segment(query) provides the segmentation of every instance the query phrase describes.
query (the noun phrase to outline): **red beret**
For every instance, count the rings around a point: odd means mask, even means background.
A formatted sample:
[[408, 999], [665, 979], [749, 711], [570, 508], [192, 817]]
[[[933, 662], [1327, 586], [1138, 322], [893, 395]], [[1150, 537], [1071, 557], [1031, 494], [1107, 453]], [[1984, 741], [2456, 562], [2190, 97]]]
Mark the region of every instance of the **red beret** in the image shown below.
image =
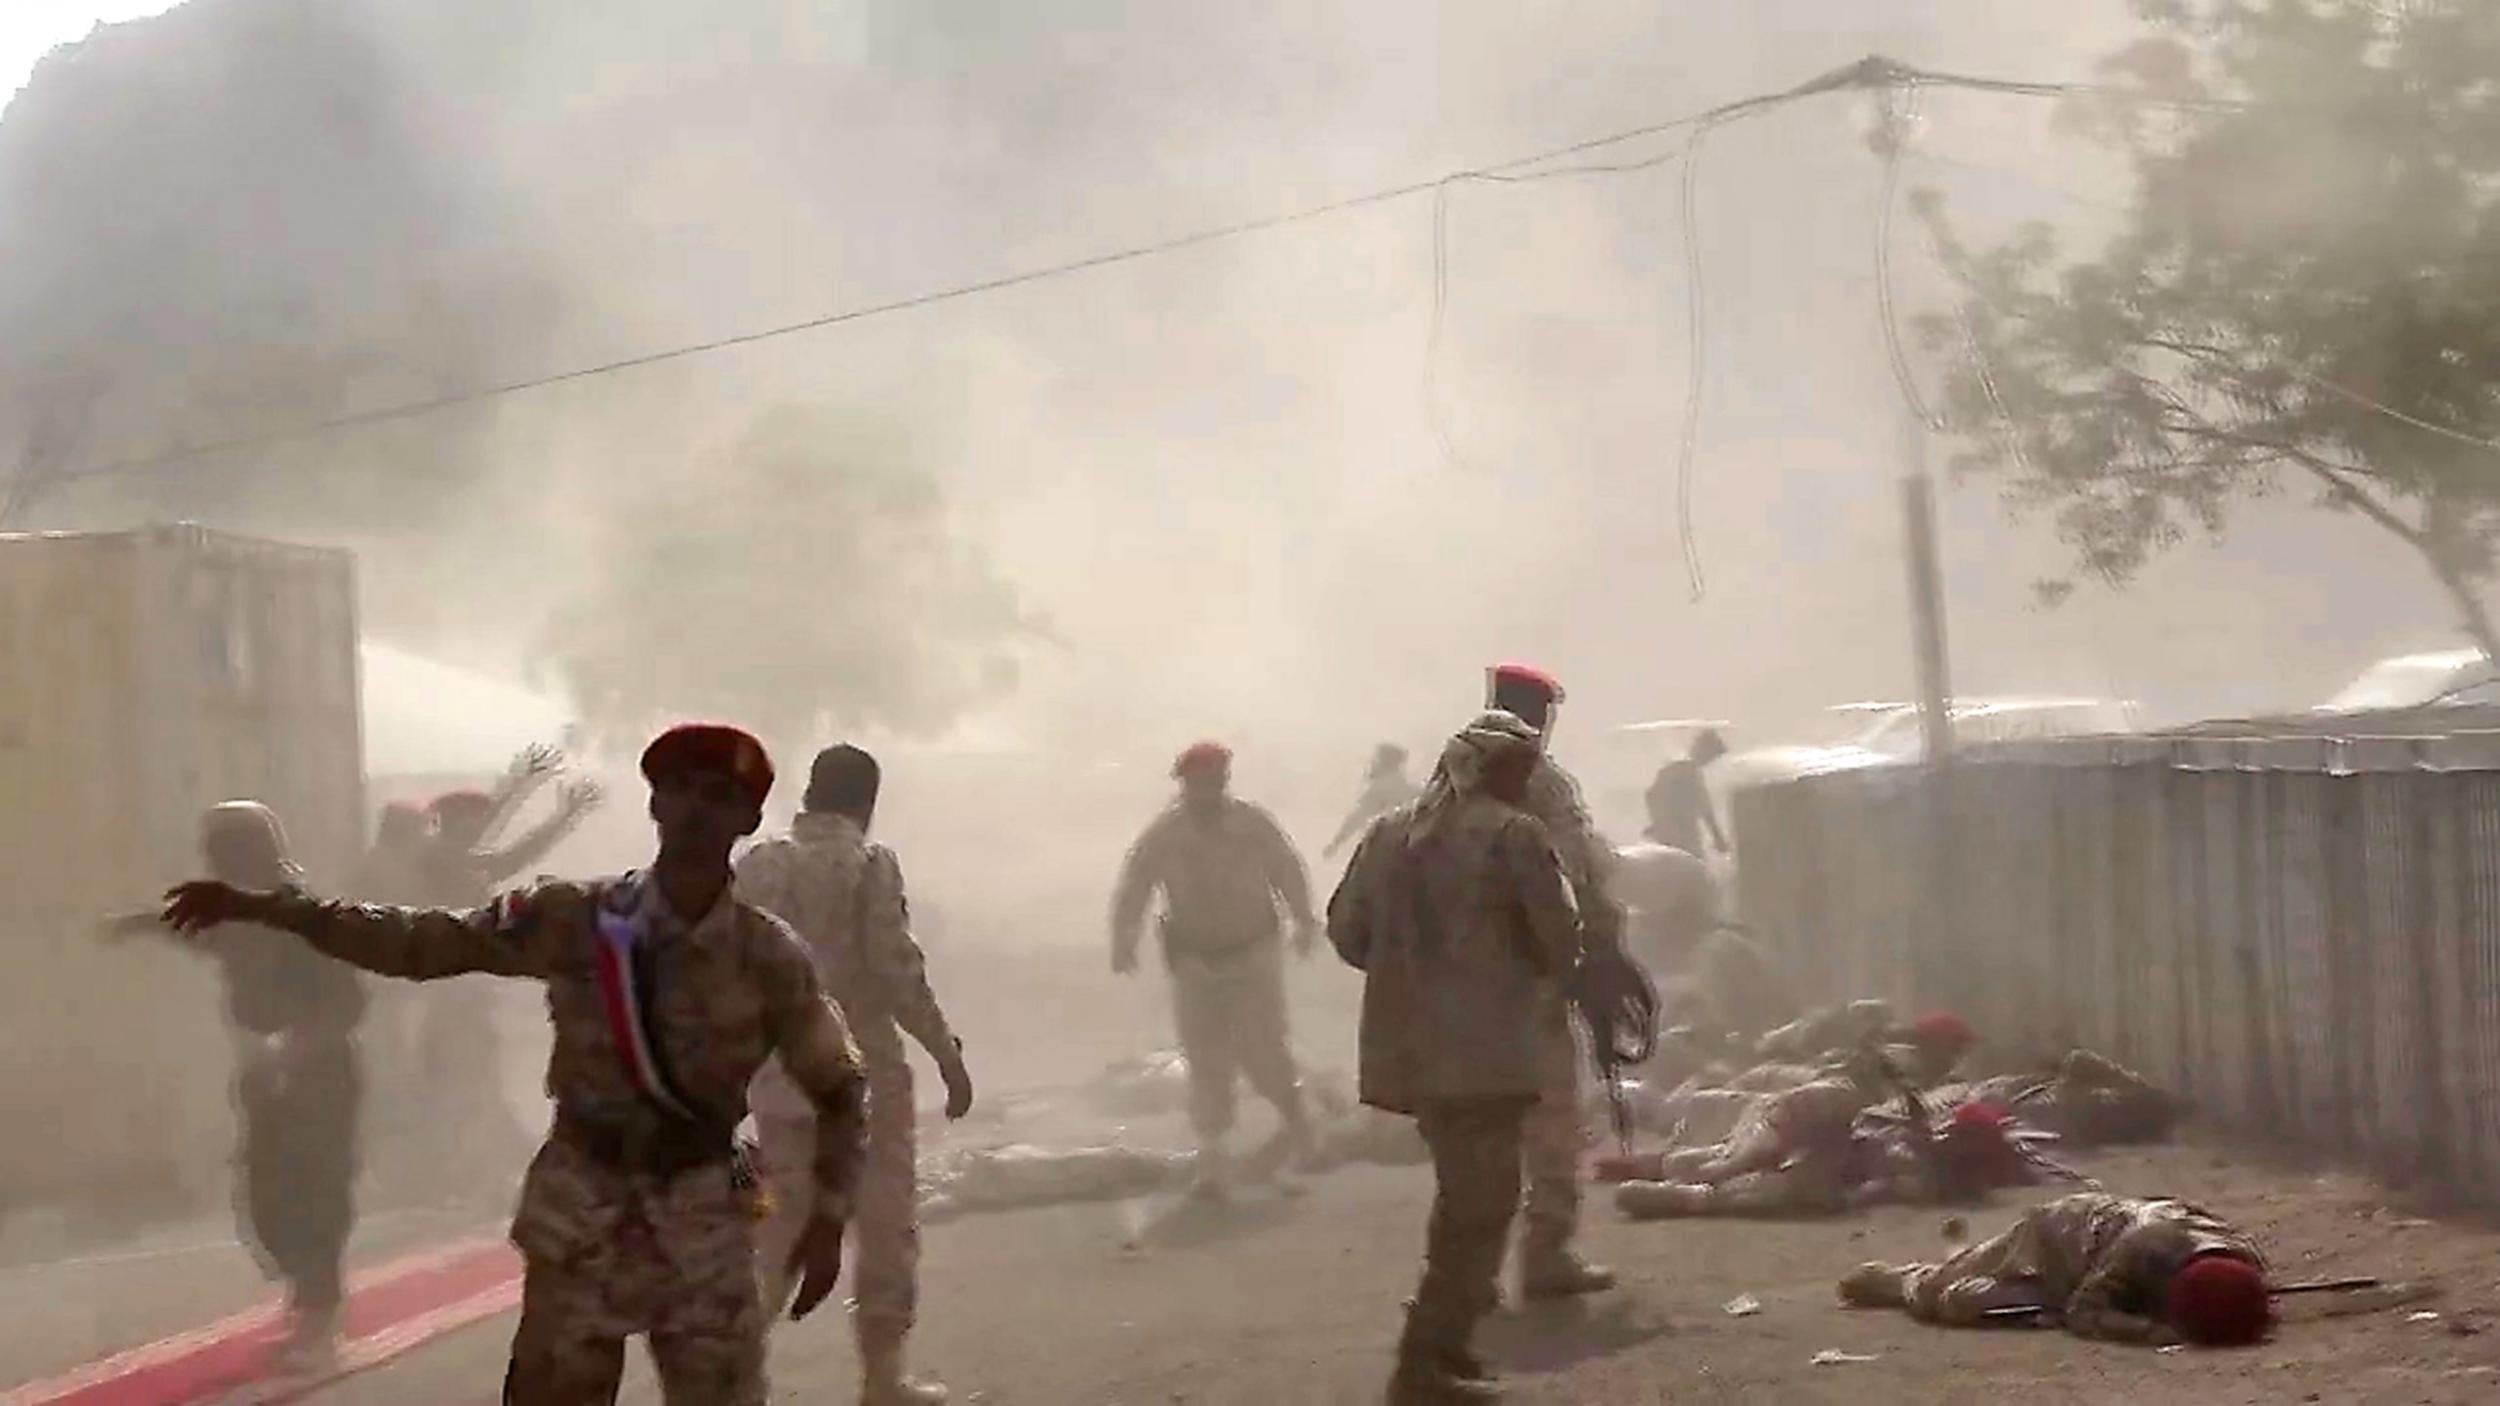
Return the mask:
[[1960, 1105], [1954, 1109], [1949, 1122], [1954, 1129], [1975, 1132], [2001, 1132], [2008, 1121], [2007, 1114], [1994, 1103], [1986, 1100], [1977, 1100]]
[[1232, 759], [1232, 752], [1228, 747], [1218, 741], [1204, 740], [1192, 744], [1181, 752], [1173, 762], [1172, 775], [1177, 778], [1201, 771], [1220, 771], [1229, 769]]
[[1488, 672], [1489, 691], [1497, 691], [1514, 685], [1544, 694], [1552, 702], [1563, 702], [1565, 696], [1562, 684], [1550, 673], [1534, 666], [1516, 662], [1496, 664]]
[[487, 792], [471, 789], [450, 792], [436, 797], [429, 803], [427, 810], [437, 817], [465, 813], [476, 814], [491, 808], [494, 800]]
[[1910, 1042], [1922, 1048], [1964, 1048], [1977, 1042], [1977, 1034], [1969, 1024], [1957, 1015], [1939, 1012], [1920, 1017], [1910, 1028]]
[[2245, 1260], [2227, 1253], [2210, 1253], [2193, 1259], [2172, 1277], [2167, 1291], [2169, 1318], [2183, 1338], [2202, 1346], [2237, 1346], [2253, 1344], [2264, 1338], [2273, 1313], [2269, 1290], [2259, 1269]]
[[749, 733], [725, 724], [689, 723], [669, 728], [652, 741], [641, 757], [640, 768], [646, 780], [655, 784], [666, 777], [690, 771], [709, 771], [727, 775], [743, 787], [752, 803], [761, 809], [775, 782], [773, 768], [763, 746]]

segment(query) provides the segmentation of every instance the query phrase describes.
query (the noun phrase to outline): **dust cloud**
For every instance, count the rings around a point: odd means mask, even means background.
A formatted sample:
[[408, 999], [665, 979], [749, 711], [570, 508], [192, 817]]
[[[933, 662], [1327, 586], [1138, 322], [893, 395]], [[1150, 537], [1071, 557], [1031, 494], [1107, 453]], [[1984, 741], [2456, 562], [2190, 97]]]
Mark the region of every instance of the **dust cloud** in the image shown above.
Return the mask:
[[[1738, 745], [1788, 740], [1828, 704], [1911, 689], [1896, 510], [1900, 400], [1884, 362], [1872, 282], [1877, 173], [1859, 100], [1804, 104], [1712, 136], [1696, 186], [1708, 329], [1690, 522], [1708, 589], [1688, 589], [1674, 490], [1692, 284], [1678, 226], [1680, 168], [1449, 190], [1439, 335], [1429, 194], [972, 297], [384, 421], [97, 475], [96, 467], [800, 321], [1504, 160], [1796, 83], [1875, 52], [1951, 71], [2076, 78], [2133, 32], [2120, 3], [2010, 6], [1985, 0], [1608, 0], [1557, 11], [1435, 4], [822, 4], [783, 0], [617, 7], [525, 0], [192, 0], [48, 58], [0, 125], [0, 447], [37, 477], [15, 527], [100, 529], [174, 517], [356, 550], [369, 632], [399, 647], [565, 692], [572, 644], [605, 640], [599, 678], [680, 683], [618, 705], [617, 731], [672, 710], [765, 718], [786, 777], [836, 732], [858, 731], [891, 761], [881, 828], [904, 854], [946, 977], [971, 979], [975, 950], [1091, 947], [1119, 851], [1163, 798], [1172, 751], [1202, 734], [1237, 746], [1240, 784], [1316, 851], [1379, 738], [1426, 749], [1476, 704], [1484, 664], [1527, 657], [1568, 681], [1563, 758], [1620, 724], [1671, 715], [1733, 718]], [[1948, 606], [1963, 691], [2122, 694], [2159, 719], [2308, 705], [2374, 656], [2445, 637], [2430, 589], [2367, 530], [2292, 506], [2249, 514], [2227, 543], [2162, 560], [2135, 589], [2039, 611], [2027, 591], [2060, 548], [1975, 485], [1945, 497]], [[1925, 108], [1915, 171], [1976, 227], [2038, 216], [2089, 229], [2125, 187], [2037, 103], [1939, 94]], [[761, 423], [888, 426], [888, 449], [826, 444], [825, 471], [897, 483], [911, 531], [826, 519], [904, 510], [847, 492], [794, 504], [740, 488], [739, 455]], [[596, 759], [621, 799], [556, 860], [576, 872], [634, 863], [648, 844], [624, 753]], [[820, 620], [879, 621], [880, 652], [848, 667]], [[930, 611], [936, 579], [978, 582], [984, 610]], [[1914, 307], [1942, 285], [1914, 242], [1899, 254]], [[713, 618], [650, 620], [700, 576]]]

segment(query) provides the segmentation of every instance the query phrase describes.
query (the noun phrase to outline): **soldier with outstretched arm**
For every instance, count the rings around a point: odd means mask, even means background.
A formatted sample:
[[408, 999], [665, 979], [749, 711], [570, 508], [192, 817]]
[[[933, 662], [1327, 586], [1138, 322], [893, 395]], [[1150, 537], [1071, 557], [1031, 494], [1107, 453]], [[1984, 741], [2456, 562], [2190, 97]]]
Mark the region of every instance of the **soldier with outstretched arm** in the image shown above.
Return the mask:
[[472, 910], [386, 908], [318, 900], [294, 888], [248, 890], [213, 881], [186, 883], [167, 894], [166, 921], [186, 934], [244, 921], [292, 932], [322, 952], [379, 974], [426, 980], [479, 971], [543, 982], [554, 1033], [545, 1084], [557, 1107], [552, 1132], [528, 1171], [511, 1232], [525, 1262], [524, 1296], [503, 1398], [527, 1406], [590, 1406], [616, 1399], [627, 1336], [646, 1335], [666, 1399], [677, 1406], [760, 1406], [765, 1399], [764, 1315], [752, 1262], [756, 1191], [736, 1136], [755, 1071], [774, 1055], [816, 1107], [815, 1214], [791, 1254], [802, 1275], [793, 1316], [808, 1314], [833, 1290], [862, 1151], [864, 1087], [860, 1058], [839, 1011], [823, 996], [807, 951], [781, 922], [732, 895], [731, 848], [758, 827], [773, 771], [759, 743], [733, 728], [693, 724], [664, 732], [642, 756], [659, 851], [648, 871], [588, 883], [544, 882]]

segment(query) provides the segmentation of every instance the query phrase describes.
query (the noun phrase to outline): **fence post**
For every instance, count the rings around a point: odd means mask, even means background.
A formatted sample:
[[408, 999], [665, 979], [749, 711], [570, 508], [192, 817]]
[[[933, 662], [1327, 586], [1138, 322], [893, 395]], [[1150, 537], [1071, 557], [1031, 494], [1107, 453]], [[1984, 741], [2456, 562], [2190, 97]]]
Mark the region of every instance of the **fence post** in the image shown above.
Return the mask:
[[2233, 774], [2239, 784], [2233, 788], [2239, 801], [2232, 815], [2238, 846], [2238, 932], [2232, 935], [2242, 989], [2246, 1020], [2245, 1039], [2250, 1110], [2256, 1126], [2280, 1130], [2282, 1109], [2274, 1071], [2270, 999], [2263, 969], [2263, 937], [2268, 894], [2267, 833], [2272, 827], [2273, 773], [2260, 770]]
[[2402, 790], [2404, 864], [2399, 868], [2406, 888], [2400, 899], [2412, 973], [2412, 1012], [2417, 1032], [2416, 1095], [2423, 1111], [2419, 1170], [2436, 1184], [2450, 1182], [2454, 1170], [2448, 1141], [2451, 1130], [2445, 1075], [2445, 1050], [2437, 988], [2441, 980], [2435, 964], [2437, 917], [2434, 806], [2430, 804], [2431, 774], [2417, 767], [2401, 774], [2409, 783]]

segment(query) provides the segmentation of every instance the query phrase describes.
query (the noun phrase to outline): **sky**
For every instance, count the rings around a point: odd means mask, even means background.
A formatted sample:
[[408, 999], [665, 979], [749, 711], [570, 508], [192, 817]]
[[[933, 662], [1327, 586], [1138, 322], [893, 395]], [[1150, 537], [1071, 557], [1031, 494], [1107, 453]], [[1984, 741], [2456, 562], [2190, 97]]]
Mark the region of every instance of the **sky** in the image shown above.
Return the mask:
[[38, 61], [54, 47], [85, 37], [98, 23], [113, 23], [155, 15], [172, 8], [179, 0], [12, 0], [0, 6], [0, 94], [13, 95], [22, 86]]
[[[1674, 492], [1690, 302], [1676, 166], [1450, 194], [1440, 281], [1430, 199], [1388, 202], [1234, 241], [280, 448], [48, 498], [39, 527], [186, 519], [358, 552], [362, 624], [379, 640], [493, 673], [530, 673], [656, 547], [629, 534], [717, 476], [758, 416], [794, 405], [900, 421], [960, 533], [1054, 632], [990, 719], [1000, 736], [1116, 754], [1157, 788], [1169, 750], [1203, 733], [1234, 740], [1264, 796], [1305, 785], [1322, 822], [1377, 739], [1430, 747], [1490, 659], [1527, 657], [1571, 680], [1574, 737], [1653, 717], [1729, 718], [1739, 745], [1789, 740], [1831, 703], [1912, 689], [1897, 507], [1901, 398], [1887, 367], [1871, 261], [1880, 183], [1863, 102], [1832, 96], [1717, 131], [1693, 188], [1708, 319], [1690, 515], [1709, 590], [1688, 589]], [[80, 461], [584, 366], [1307, 206], [1783, 88], [1875, 52], [1957, 73], [2076, 79], [2137, 33], [2121, 0], [2039, 7], [1961, 0], [1590, 0], [1554, 13], [1430, 0], [1159, 6], [1144, 0], [1062, 0], [1045, 15], [995, 0], [207, 0], [121, 31], [10, 118], [0, 178], [1, 351], [93, 350], [121, 375]], [[2450, 628], [2425, 572], [2370, 530], [2288, 495], [2161, 559], [2134, 588], [2036, 609], [2030, 584], [2066, 561], [2050, 521], [2013, 521], [1988, 482], [1946, 482], [1939, 496], [1955, 681], [1961, 692], [2128, 696], [2162, 721], [2307, 705], [2383, 654], [2444, 644]], [[2086, 246], [2126, 199], [2124, 172], [2029, 99], [1937, 91], [1926, 101], [1914, 172], [1980, 237], [2037, 216]], [[814, 540], [781, 572], [757, 568], [742, 649], [771, 645], [788, 602], [822, 587]], [[1894, 273], [1909, 310], [1946, 295], [1933, 259], [1906, 240]], [[48, 27], [74, 36], [112, 0], [93, 0]]]

